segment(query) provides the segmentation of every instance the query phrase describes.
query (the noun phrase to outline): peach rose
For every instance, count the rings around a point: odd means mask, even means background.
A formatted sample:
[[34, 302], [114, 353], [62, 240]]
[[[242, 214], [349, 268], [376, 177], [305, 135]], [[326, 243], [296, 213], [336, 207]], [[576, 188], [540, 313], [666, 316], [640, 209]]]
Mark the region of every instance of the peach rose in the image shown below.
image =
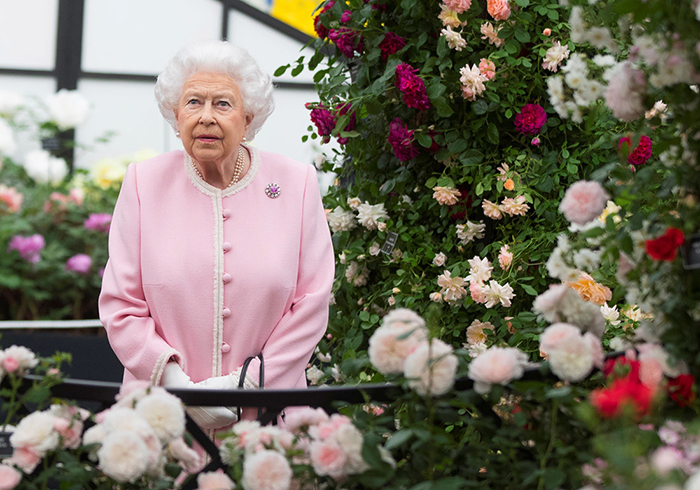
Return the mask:
[[496, 20], [505, 20], [509, 18], [511, 14], [511, 10], [507, 0], [487, 0], [487, 9], [489, 14]]

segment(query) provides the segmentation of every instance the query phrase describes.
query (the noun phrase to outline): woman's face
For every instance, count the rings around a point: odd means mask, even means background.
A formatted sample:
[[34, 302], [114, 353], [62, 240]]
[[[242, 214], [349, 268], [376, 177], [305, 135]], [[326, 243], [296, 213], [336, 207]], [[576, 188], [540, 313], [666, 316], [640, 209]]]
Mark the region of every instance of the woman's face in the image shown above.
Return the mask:
[[185, 151], [199, 163], [211, 162], [218, 163], [236, 158], [239, 145], [245, 135], [252, 120], [253, 115], [246, 115], [242, 97], [236, 83], [228, 75], [202, 72], [194, 75], [184, 84], [179, 102], [175, 114], [177, 121], [177, 126]]

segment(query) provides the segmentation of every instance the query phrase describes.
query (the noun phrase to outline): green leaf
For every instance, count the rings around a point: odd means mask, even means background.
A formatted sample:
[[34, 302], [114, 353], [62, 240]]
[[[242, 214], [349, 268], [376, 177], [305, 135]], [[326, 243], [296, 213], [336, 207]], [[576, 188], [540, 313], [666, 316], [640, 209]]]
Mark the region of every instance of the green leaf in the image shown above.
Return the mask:
[[559, 388], [555, 388], [548, 390], [544, 397], [551, 399], [565, 398], [571, 395], [571, 391], [572, 391], [570, 386], [567, 386]]
[[448, 177], [444, 176], [443, 176], [438, 179], [437, 184], [438, 186], [443, 187], [455, 187], [455, 185], [452, 179]]
[[521, 284], [522, 289], [528, 294], [532, 296], [537, 296], [538, 294], [536, 290], [530, 286], [526, 284]]
[[490, 143], [494, 145], [498, 145], [499, 141], [499, 133], [498, 129], [496, 125], [492, 123], [490, 123], [487, 128], [487, 132], [486, 133], [487, 139]]
[[486, 113], [488, 109], [488, 105], [485, 101], [480, 99], [474, 102], [471, 107], [473, 112], [478, 115], [482, 115]]
[[434, 83], [429, 86], [427, 90], [427, 92], [428, 96], [431, 100], [441, 96], [444, 92], [445, 92], [446, 88], [444, 84], [437, 82], [439, 83]]
[[370, 318], [370, 313], [367, 311], [361, 311], [358, 316], [363, 321], [368, 322]]
[[467, 166], [476, 165], [482, 162], [484, 157], [483, 153], [476, 149], [470, 149], [461, 154], [460, 160], [463, 166]]
[[530, 40], [530, 36], [528, 32], [524, 29], [522, 27], [518, 26], [515, 30], [515, 38], [522, 43], [528, 43]]
[[448, 149], [453, 153], [460, 153], [466, 149], [468, 144], [466, 140], [464, 139], [458, 139], [448, 145]]
[[436, 186], [437, 182], [437, 178], [435, 177], [430, 177], [427, 181], [425, 185], [426, 185], [426, 187], [431, 189]]
[[303, 64], [300, 64], [293, 68], [293, 69], [291, 73], [292, 76], [295, 77], [299, 75], [303, 70], [304, 66]]
[[448, 117], [454, 113], [453, 109], [450, 106], [447, 102], [444, 97], [438, 97], [432, 101], [437, 110], [438, 116], [443, 117]]
[[403, 429], [393, 433], [386, 443], [385, 446], [386, 449], [391, 449], [399, 446], [403, 444], [409, 440], [415, 435], [412, 429]]
[[420, 145], [425, 148], [429, 148], [432, 144], [432, 138], [427, 134], [423, 133], [419, 133], [417, 138]]
[[286, 64], [288, 65], [285, 65], [278, 67], [274, 73], [274, 76], [277, 77], [283, 75], [290, 66], [290, 64]]

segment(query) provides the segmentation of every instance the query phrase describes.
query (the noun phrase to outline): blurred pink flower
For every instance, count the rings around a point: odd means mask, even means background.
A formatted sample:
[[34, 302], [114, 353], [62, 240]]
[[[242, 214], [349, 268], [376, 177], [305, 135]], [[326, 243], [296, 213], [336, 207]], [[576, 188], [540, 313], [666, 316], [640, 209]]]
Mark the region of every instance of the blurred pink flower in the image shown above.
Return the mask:
[[9, 211], [13, 213], [18, 212], [21, 206], [23, 199], [23, 195], [17, 191], [15, 187], [8, 187], [4, 185], [0, 184], [0, 203], [4, 203]]
[[234, 482], [220, 469], [218, 471], [214, 472], [201, 473], [197, 478], [198, 490], [232, 490], [235, 486]]
[[462, 13], [468, 10], [471, 6], [472, 0], [443, 0], [444, 5], [448, 8], [458, 13]]
[[491, 391], [491, 384], [498, 384], [505, 385], [515, 379], [519, 379], [524, 374], [524, 367], [527, 361], [527, 355], [516, 348], [510, 348], [492, 347], [480, 355], [469, 364], [468, 377], [474, 381], [474, 391], [481, 394], [485, 394]]
[[495, 76], [495, 65], [493, 61], [483, 58], [479, 62], [479, 69], [482, 74], [489, 80], [493, 79]]
[[505, 245], [500, 248], [498, 258], [499, 262], [503, 270], [508, 270], [511, 265], [513, 258], [513, 254], [509, 250], [509, 245]]
[[562, 201], [559, 208], [569, 222], [579, 225], [584, 225], [599, 216], [606, 207], [608, 199], [608, 194], [598, 182], [592, 181], [578, 181], [568, 188]]
[[7, 464], [0, 464], [0, 490], [11, 490], [18, 486], [22, 479], [22, 474], [18, 470]]
[[70, 258], [69, 258], [65, 265], [65, 270], [75, 272], [84, 275], [89, 273], [90, 268], [92, 264], [92, 260], [90, 256], [85, 254], [77, 254]]
[[112, 215], [107, 213], [92, 213], [84, 223], [84, 227], [87, 229], [108, 233], [112, 219]]
[[45, 246], [44, 238], [38, 234], [26, 236], [17, 235], [13, 237], [8, 246], [8, 251], [17, 250], [22, 258], [34, 264], [38, 263], [40, 260], [40, 252]]
[[552, 31], [551, 30], [550, 28], [545, 28], [542, 34], [545, 36], [550, 36]]
[[481, 25], [480, 31], [482, 35], [482, 39], [490, 41], [489, 42], [497, 47], [502, 45], [505, 41], [497, 36], [497, 32], [494, 27], [490, 22], [486, 22]]

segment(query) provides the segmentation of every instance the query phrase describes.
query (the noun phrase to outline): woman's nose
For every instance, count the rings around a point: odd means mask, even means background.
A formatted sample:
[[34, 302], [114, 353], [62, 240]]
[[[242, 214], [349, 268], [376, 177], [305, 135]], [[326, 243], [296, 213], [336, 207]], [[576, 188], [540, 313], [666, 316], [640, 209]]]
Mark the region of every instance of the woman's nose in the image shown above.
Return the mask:
[[214, 121], [213, 105], [211, 101], [207, 101], [204, 105], [200, 117], [200, 121], [203, 123], [208, 124]]

